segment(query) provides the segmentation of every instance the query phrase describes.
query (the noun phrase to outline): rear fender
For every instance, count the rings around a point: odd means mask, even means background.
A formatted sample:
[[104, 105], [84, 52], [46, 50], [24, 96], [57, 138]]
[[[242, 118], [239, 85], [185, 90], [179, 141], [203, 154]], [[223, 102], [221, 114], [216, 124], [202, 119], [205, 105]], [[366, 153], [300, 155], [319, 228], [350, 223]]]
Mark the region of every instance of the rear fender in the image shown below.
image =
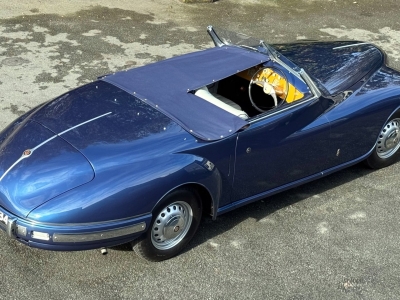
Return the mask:
[[[371, 151], [375, 144], [377, 137], [381, 131], [384, 124], [389, 120], [393, 113], [399, 109], [400, 105], [400, 75], [396, 72], [388, 68], [383, 67], [359, 90], [354, 93], [348, 98], [327, 112], [326, 116], [331, 124], [331, 151], [330, 155], [334, 158], [333, 165], [339, 165], [351, 161], [364, 155]], [[335, 154], [340, 150], [340, 155]]]

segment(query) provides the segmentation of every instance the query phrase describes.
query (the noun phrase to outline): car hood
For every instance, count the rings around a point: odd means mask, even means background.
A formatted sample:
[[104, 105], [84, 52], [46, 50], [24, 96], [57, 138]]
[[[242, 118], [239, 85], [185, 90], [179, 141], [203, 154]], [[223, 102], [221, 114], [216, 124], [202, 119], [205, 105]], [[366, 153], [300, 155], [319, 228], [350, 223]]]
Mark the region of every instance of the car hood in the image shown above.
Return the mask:
[[30, 119], [41, 124], [59, 136], [78, 150], [89, 160], [96, 173], [108, 168], [166, 154], [184, 149], [186, 144], [195, 139], [167, 116], [130, 94], [121, 89], [103, 81], [97, 81], [69, 92], [49, 102], [32, 115]]
[[160, 156], [178, 152], [197, 145], [195, 138], [166, 116], [132, 95], [106, 82], [98, 81], [71, 91], [29, 112], [0, 133], [0, 206], [21, 217], [25, 217], [33, 210], [49, 200], [56, 201], [58, 195], [90, 181], [97, 176], [115, 176], [123, 165], [131, 165], [144, 160], [157, 160]]
[[92, 180], [94, 176], [93, 170], [86, 158], [73, 147], [58, 136], [38, 123], [30, 120], [26, 120], [20, 124], [16, 123], [0, 134], [0, 206], [17, 216], [26, 217], [31, 210], [60, 194]]
[[381, 67], [384, 62], [384, 54], [378, 48], [371, 44], [352, 41], [344, 42], [304, 42], [291, 44], [275, 45], [273, 46], [286, 57], [302, 68], [321, 85], [329, 94], [334, 95], [351, 88], [362, 79], [365, 79]]

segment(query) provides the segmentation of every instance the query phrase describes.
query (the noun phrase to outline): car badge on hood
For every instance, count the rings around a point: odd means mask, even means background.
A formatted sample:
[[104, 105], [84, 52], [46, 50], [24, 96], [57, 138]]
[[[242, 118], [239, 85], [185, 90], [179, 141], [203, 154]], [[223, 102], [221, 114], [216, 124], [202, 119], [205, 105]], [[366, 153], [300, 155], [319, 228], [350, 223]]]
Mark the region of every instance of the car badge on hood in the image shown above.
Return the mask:
[[28, 149], [24, 151], [22, 155], [24, 157], [30, 156], [32, 152], [30, 149]]

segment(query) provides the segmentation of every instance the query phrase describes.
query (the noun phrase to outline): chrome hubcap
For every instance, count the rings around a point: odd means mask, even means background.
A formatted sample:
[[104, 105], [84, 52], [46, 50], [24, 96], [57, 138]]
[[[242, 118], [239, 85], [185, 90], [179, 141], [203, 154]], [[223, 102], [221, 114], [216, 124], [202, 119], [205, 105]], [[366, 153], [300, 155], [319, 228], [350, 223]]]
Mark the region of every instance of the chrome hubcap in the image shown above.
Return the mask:
[[391, 157], [395, 153], [396, 153], [400, 146], [400, 119], [393, 119], [384, 127], [379, 136], [377, 142], [376, 147], [377, 155], [381, 158], [387, 158]]
[[193, 214], [191, 206], [185, 202], [179, 201], [171, 204], [164, 208], [159, 214], [156, 218], [152, 228], [151, 237], [152, 243], [157, 249], [162, 250], [166, 250], [171, 248], [175, 246], [183, 240], [190, 228], [193, 218]]

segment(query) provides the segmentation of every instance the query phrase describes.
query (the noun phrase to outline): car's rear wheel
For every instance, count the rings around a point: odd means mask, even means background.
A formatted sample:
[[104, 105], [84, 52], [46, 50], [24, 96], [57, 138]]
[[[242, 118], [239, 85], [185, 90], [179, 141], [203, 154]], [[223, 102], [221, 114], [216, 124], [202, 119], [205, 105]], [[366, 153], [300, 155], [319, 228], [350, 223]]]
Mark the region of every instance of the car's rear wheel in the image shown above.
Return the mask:
[[167, 195], [160, 204], [156, 208], [153, 213], [153, 218], [148, 231], [142, 238], [133, 242], [133, 249], [138, 256], [150, 261], [160, 261], [171, 258], [179, 253], [193, 237], [197, 229], [201, 219], [202, 211], [202, 206], [199, 195], [196, 190], [188, 188], [182, 188], [174, 191]]
[[382, 168], [390, 165], [395, 162], [398, 158], [399, 154], [400, 142], [400, 112], [396, 112], [391, 119], [382, 129], [378, 137], [373, 153], [367, 158], [366, 162], [368, 166], [374, 169]]

